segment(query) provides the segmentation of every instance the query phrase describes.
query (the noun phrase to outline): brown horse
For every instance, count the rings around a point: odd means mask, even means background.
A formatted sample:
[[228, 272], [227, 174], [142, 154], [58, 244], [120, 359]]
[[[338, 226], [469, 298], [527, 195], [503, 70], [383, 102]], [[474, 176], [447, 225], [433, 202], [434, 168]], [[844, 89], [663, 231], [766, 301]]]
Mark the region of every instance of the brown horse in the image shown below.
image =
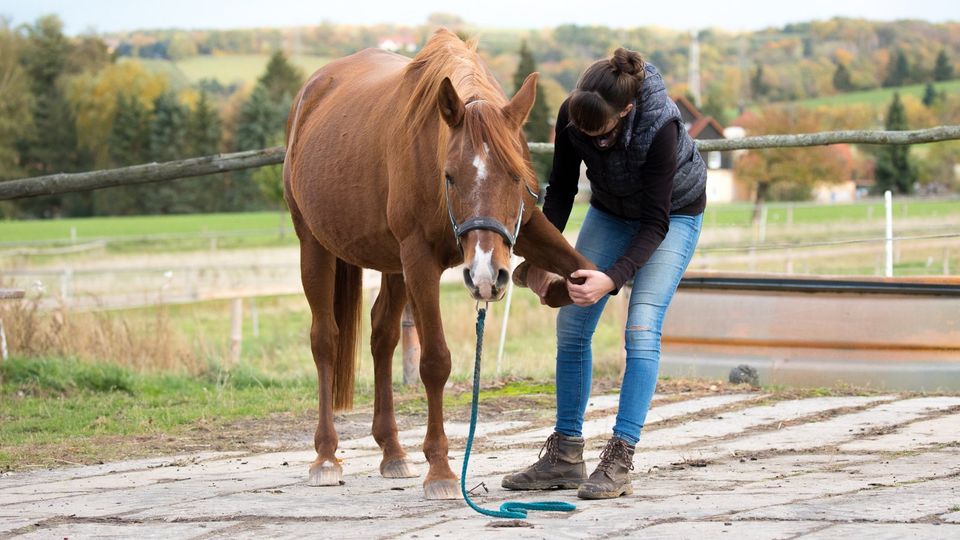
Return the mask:
[[[450, 355], [444, 337], [439, 306], [439, 281], [442, 270], [463, 263], [465, 284], [473, 297], [484, 302], [501, 299], [509, 279], [511, 247], [536, 265], [566, 276], [578, 268], [594, 268], [586, 259], [576, 253], [536, 207], [531, 192], [536, 183], [521, 128], [534, 101], [537, 75], [531, 75], [510, 101], [474, 50], [476, 44], [465, 44], [450, 31], [439, 29], [413, 60], [381, 50], [367, 50], [333, 62], [314, 73], [296, 96], [288, 119], [284, 179], [285, 195], [300, 242], [302, 282], [312, 313], [311, 346], [318, 374], [319, 420], [315, 436], [316, 458], [310, 468], [311, 485], [339, 485], [342, 478], [332, 411], [351, 407], [360, 316], [362, 267], [382, 271], [382, 284], [371, 313], [375, 382], [373, 435], [383, 452], [380, 473], [389, 478], [417, 476], [399, 442], [392, 401], [392, 356], [399, 339], [402, 308], [410, 301], [421, 342], [420, 373], [428, 398], [428, 424], [423, 450], [430, 467], [423, 485], [427, 498], [457, 498], [457, 478], [448, 465], [448, 443], [443, 429], [442, 392], [450, 371]], [[565, 285], [558, 281], [555, 296], [564, 296]]]

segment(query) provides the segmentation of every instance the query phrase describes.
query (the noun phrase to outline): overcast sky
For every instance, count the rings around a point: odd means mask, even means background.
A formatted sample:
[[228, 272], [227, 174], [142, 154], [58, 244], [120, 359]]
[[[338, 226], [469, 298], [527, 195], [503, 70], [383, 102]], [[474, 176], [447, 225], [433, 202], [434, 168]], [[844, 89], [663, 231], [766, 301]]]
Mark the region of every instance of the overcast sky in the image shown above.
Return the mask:
[[843, 16], [876, 20], [919, 19], [935, 22], [960, 21], [960, 0], [806, 0], [802, 1], [746, 0], [665, 2], [645, 0], [473, 0], [465, 2], [446, 0], [394, 0], [371, 2], [331, 0], [40, 0], [0, 0], [0, 15], [11, 19], [14, 24], [29, 22], [44, 14], [56, 13], [64, 21], [67, 33], [74, 34], [93, 29], [102, 32], [149, 28], [228, 28], [311, 25], [324, 21], [357, 24], [393, 23], [411, 25], [423, 24], [430, 13], [440, 12], [457, 14], [469, 23], [484, 27], [513, 28], [545, 28], [567, 23], [604, 25], [615, 27], [660, 26], [678, 29], [689, 29], [716, 26], [732, 30], [754, 29], [794, 22]]

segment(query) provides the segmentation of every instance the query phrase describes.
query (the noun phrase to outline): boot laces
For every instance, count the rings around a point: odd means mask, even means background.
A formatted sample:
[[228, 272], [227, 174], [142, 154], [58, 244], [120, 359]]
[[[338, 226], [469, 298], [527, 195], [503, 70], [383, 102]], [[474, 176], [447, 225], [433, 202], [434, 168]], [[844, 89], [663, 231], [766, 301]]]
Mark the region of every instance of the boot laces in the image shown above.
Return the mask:
[[616, 465], [621, 465], [632, 471], [634, 468], [632, 457], [626, 442], [618, 438], [613, 438], [604, 448], [600, 455], [600, 462], [597, 467], [598, 470], [608, 473]]
[[552, 464], [556, 464], [559, 458], [560, 451], [559, 446], [559, 437], [557, 433], [553, 433], [548, 438], [542, 447], [538, 456], [539, 459], [544, 459], [544, 457]]

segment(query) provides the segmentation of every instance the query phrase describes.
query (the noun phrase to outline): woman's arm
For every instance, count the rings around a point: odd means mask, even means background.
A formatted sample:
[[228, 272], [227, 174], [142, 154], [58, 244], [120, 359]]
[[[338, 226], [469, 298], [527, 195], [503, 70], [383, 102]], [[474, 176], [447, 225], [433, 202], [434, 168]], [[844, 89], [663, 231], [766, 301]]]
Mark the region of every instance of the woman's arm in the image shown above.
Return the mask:
[[569, 122], [567, 101], [560, 106], [555, 127], [555, 147], [553, 157], [553, 163], [549, 178], [543, 209], [543, 213], [552, 224], [560, 231], [564, 229], [570, 214], [578, 188], [581, 160], [570, 140], [567, 131], [567, 126]]
[[646, 263], [664, 239], [669, 229], [669, 218], [674, 178], [677, 166], [677, 149], [679, 137], [678, 124], [671, 122], [661, 128], [654, 137], [647, 155], [647, 159], [640, 171], [641, 179], [645, 187], [641, 195], [644, 199], [642, 215], [636, 217], [643, 224], [621, 257], [603, 272], [612, 280], [614, 293], [620, 290], [625, 282], [633, 278], [638, 269]]

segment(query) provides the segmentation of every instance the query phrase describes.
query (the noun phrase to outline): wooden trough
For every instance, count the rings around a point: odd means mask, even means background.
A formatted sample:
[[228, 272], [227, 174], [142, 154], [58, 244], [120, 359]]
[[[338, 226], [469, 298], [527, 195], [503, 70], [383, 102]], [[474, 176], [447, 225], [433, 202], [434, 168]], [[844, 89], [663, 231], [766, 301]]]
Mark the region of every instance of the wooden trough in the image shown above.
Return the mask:
[[960, 277], [937, 276], [888, 278], [687, 272], [664, 324], [662, 375], [726, 377], [732, 367], [745, 363], [759, 370], [762, 384], [783, 384], [815, 386], [843, 383], [906, 390], [960, 390]]

